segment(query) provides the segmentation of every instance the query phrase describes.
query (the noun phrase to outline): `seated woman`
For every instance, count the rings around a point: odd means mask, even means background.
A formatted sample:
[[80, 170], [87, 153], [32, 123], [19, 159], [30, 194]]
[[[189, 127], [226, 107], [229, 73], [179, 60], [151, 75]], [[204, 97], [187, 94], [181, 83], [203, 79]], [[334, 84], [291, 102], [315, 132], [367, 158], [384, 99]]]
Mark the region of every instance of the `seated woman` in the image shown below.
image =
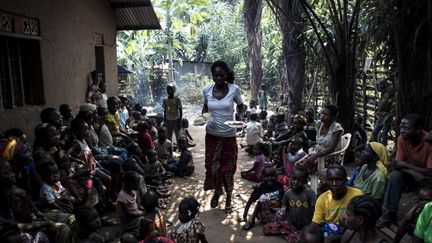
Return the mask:
[[[327, 105], [321, 113], [321, 121], [317, 123], [316, 146], [309, 151], [309, 155], [299, 164], [302, 165], [306, 165], [309, 169], [310, 173], [314, 173], [316, 171], [322, 171], [326, 168], [317, 168], [317, 158], [325, 156], [339, 149], [338, 145], [344, 130], [340, 124], [336, 120], [339, 110], [338, 106], [331, 105]], [[330, 164], [334, 163], [334, 158], [326, 157], [326, 162], [325, 160], [326, 167]]]
[[390, 242], [377, 233], [376, 228], [376, 223], [379, 217], [382, 213], [381, 205], [378, 201], [366, 195], [353, 197], [347, 207], [346, 215], [343, 219], [344, 223], [348, 229], [344, 233], [340, 242], [343, 243], [360, 243], [364, 242], [377, 243], [385, 243]]
[[387, 164], [389, 155], [387, 150], [385, 146], [380, 143], [372, 142], [367, 145], [363, 151], [361, 156], [361, 160], [363, 164], [361, 168], [359, 173], [354, 181], [353, 187], [357, 188], [363, 191], [365, 195], [369, 195], [373, 198], [379, 200], [383, 200], [386, 186], [387, 176], [387, 170], [385, 166]]

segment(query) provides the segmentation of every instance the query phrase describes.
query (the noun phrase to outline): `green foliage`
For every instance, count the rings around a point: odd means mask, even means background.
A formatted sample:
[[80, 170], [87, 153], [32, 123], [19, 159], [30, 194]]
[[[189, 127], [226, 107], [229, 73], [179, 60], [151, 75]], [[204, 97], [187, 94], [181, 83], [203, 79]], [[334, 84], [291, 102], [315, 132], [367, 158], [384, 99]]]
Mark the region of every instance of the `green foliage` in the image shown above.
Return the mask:
[[177, 90], [179, 94], [188, 94], [186, 95], [181, 95], [182, 99], [187, 103], [192, 104], [202, 104], [202, 89], [207, 85], [212, 83], [213, 81], [206, 76], [204, 76], [192, 73], [187, 73], [183, 75], [182, 76], [182, 80], [184, 81], [183, 85], [180, 85]]

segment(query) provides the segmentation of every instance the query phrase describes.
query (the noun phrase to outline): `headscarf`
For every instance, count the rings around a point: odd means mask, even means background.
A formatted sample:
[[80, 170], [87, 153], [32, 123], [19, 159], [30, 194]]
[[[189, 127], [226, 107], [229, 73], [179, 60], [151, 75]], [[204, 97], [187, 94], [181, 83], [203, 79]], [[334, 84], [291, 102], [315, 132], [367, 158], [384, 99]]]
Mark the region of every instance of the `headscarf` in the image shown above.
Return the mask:
[[386, 176], [387, 174], [387, 169], [389, 157], [389, 153], [387, 149], [383, 144], [376, 142], [370, 142], [369, 144], [374, 152], [378, 155], [379, 158], [377, 162], [376, 163], [377, 168], [382, 171]]
[[0, 157], [5, 160], [10, 161], [14, 156], [17, 150], [18, 151], [20, 149], [23, 144], [19, 139], [12, 137], [13, 138], [5, 139], [0, 141]]

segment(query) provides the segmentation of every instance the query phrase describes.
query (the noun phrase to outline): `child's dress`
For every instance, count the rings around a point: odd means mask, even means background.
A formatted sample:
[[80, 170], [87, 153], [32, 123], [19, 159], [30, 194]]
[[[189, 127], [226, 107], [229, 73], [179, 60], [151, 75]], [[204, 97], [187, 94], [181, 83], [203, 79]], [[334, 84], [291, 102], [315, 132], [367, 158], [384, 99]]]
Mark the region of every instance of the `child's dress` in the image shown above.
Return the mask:
[[290, 180], [290, 175], [292, 175], [295, 164], [298, 161], [302, 158], [308, 154], [301, 148], [296, 152], [293, 154], [289, 153], [284, 153], [282, 159], [283, 157], [283, 175], [279, 175], [278, 177], [278, 181], [286, 188], [290, 186], [291, 178]]
[[255, 170], [251, 171], [245, 171], [241, 172], [241, 176], [242, 178], [250, 180], [259, 182], [262, 181], [261, 174], [261, 173], [266, 161], [266, 157], [262, 154], [260, 155], [255, 156], [254, 166], [256, 167]]
[[86, 142], [85, 141], [75, 140], [76, 141], [77, 141], [80, 147], [80, 151], [78, 155], [77, 155], [79, 159], [81, 159], [85, 164], [86, 169], [90, 172], [91, 175], [94, 175], [96, 171], [96, 161], [92, 154], [92, 152], [90, 148]]
[[170, 238], [174, 240], [177, 243], [182, 243], [199, 242], [199, 238], [198, 237], [199, 235], [203, 235], [205, 230], [205, 226], [200, 222], [196, 219], [192, 219], [191, 221], [184, 223], [182, 223], [179, 221], [174, 225], [172, 231], [170, 235]]

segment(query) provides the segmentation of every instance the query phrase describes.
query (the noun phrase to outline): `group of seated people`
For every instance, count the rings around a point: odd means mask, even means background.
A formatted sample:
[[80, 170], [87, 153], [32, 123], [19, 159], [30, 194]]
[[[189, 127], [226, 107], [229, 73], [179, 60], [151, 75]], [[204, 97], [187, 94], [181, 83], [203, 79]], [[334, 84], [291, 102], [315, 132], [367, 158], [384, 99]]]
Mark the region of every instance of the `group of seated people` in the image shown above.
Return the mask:
[[[351, 164], [355, 165], [352, 175], [348, 175], [340, 157], [331, 155], [333, 152], [341, 150], [340, 141], [345, 129], [336, 121], [339, 111], [336, 106], [328, 105], [322, 109], [319, 121], [314, 120], [312, 111], [308, 109], [305, 113], [295, 115], [287, 122], [283, 110], [266, 121], [266, 110], [258, 114], [252, 109], [244, 129], [247, 152], [255, 156], [252, 168], [241, 172], [242, 177], [259, 183], [255, 185], [244, 210], [243, 219], [245, 223], [242, 228], [247, 231], [254, 226], [256, 219], [260, 220], [264, 225], [263, 229], [264, 235], [281, 235], [289, 242], [389, 242], [377, 232], [377, 228], [387, 227], [394, 223], [399, 225], [393, 242], [400, 242], [406, 233], [411, 236], [415, 242], [432, 242], [432, 227], [430, 211], [432, 210], [432, 133], [425, 132], [422, 125], [422, 117], [415, 114], [406, 115], [400, 122], [400, 133], [395, 146], [395, 158], [391, 157], [387, 147], [380, 143], [372, 141], [354, 146], [355, 156]], [[399, 222], [398, 212], [402, 192], [407, 190], [418, 192], [418, 201]], [[307, 186], [310, 175], [318, 175], [321, 180], [318, 189]], [[256, 203], [252, 214], [249, 218], [249, 208]]]
[[[173, 176], [188, 177], [194, 172], [193, 155], [188, 149], [188, 138], [181, 135], [174, 144], [167, 138], [162, 114], [149, 118], [140, 104], [131, 105], [128, 98], [111, 96], [106, 100], [106, 107], [88, 103], [81, 105], [78, 113], [74, 115], [70, 106], [64, 103], [58, 108], [45, 108], [40, 112], [41, 123], [34, 128], [34, 142], [31, 146], [22, 130], [14, 128], [2, 132], [0, 142], [0, 184], [3, 200], [0, 200], [0, 242], [108, 242], [114, 239], [101, 235], [96, 231], [103, 226], [111, 226], [116, 223], [106, 216], [116, 212], [120, 223], [120, 235], [124, 242], [135, 242], [157, 238], [156, 230], [162, 235], [166, 235], [166, 229], [160, 209], [165, 209], [170, 200], [171, 180]], [[184, 215], [181, 224], [193, 220], [200, 205], [192, 198], [186, 198], [182, 210], [195, 212]], [[185, 118], [182, 124], [186, 130], [189, 123]], [[203, 237], [204, 227], [196, 237]], [[184, 237], [181, 232], [175, 237]], [[194, 226], [201, 224], [194, 221]]]

